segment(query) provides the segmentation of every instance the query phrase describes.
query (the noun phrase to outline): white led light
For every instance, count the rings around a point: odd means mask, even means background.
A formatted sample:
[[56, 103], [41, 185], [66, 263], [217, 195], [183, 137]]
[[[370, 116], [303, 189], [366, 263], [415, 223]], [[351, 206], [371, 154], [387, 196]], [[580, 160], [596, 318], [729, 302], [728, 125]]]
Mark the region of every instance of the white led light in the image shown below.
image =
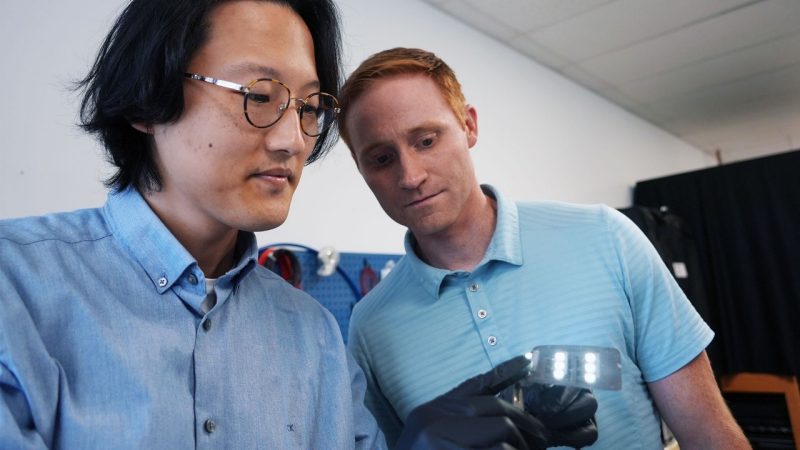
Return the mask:
[[529, 386], [535, 383], [585, 387], [594, 389], [620, 390], [622, 385], [621, 358], [620, 352], [616, 348], [578, 345], [545, 345], [533, 347], [530, 376], [526, 377], [524, 386]]

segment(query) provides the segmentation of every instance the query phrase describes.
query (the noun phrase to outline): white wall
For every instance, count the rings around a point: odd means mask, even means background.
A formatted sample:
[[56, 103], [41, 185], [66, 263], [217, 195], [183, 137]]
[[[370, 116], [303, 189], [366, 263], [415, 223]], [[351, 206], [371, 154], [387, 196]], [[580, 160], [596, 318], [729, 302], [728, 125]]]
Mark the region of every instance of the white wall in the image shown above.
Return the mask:
[[[494, 184], [516, 199], [552, 199], [580, 202], [602, 202], [617, 207], [630, 205], [630, 190], [636, 181], [709, 166], [714, 158], [640, 119], [417, 0], [339, 0], [344, 23], [344, 40], [347, 74], [367, 55], [396, 45], [428, 48], [443, 57], [459, 76], [468, 100], [478, 109], [480, 136], [473, 153], [480, 181]], [[40, 0], [0, 3], [0, 52], [3, 62], [0, 89], [0, 130], [5, 141], [0, 154], [0, 218], [101, 205], [106, 195], [101, 180], [110, 173], [99, 146], [75, 127], [79, 97], [68, 90], [69, 82], [83, 76], [104, 35], [124, 2], [104, 0], [87, 0], [75, 9], [75, 4]], [[340, 143], [324, 160], [307, 167], [286, 224], [275, 230], [259, 233], [259, 243], [294, 242], [316, 247], [332, 245], [344, 252], [402, 253], [402, 228], [385, 217], [353, 165], [347, 149]]]

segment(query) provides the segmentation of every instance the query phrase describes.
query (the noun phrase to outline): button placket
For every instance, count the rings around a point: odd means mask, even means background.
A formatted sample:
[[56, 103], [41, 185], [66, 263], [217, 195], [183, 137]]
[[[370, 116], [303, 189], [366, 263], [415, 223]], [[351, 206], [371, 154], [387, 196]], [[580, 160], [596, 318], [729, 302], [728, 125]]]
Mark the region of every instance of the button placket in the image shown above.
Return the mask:
[[493, 353], [501, 350], [502, 346], [499, 346], [500, 334], [496, 324], [490, 317], [490, 313], [491, 305], [487, 296], [488, 293], [482, 284], [476, 279], [465, 280], [464, 290], [466, 298], [472, 313], [476, 330], [485, 348]]

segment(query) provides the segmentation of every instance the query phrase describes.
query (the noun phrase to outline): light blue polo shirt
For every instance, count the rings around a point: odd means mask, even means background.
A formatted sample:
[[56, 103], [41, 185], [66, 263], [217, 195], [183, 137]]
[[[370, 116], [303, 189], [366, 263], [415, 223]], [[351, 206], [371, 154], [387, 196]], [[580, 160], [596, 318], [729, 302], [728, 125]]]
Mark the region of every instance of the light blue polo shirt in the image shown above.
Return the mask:
[[714, 335], [687, 299], [649, 241], [632, 222], [616, 210], [603, 205], [580, 205], [552, 202], [512, 203], [489, 185], [483, 191], [497, 200], [498, 214], [497, 225], [485, 256], [472, 272], [440, 270], [424, 263], [413, 253], [413, 235], [406, 233], [406, 254], [388, 276], [357, 304], [350, 321], [349, 346], [368, 379], [367, 402], [391, 444], [397, 439], [406, 415], [415, 407], [447, 391], [464, 380], [540, 345], [591, 345], [617, 348], [622, 353], [623, 385], [622, 391], [597, 391], [599, 439], [591, 448], [661, 448], [660, 419], [645, 383], [665, 378], [695, 358], [710, 342]]

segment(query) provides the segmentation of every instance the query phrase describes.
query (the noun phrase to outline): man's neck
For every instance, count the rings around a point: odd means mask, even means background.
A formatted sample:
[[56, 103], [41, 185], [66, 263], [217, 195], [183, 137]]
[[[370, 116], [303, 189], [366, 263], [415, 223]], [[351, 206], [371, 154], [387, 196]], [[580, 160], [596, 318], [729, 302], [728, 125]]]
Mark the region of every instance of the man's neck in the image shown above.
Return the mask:
[[496, 200], [480, 192], [480, 196], [476, 198], [473, 207], [466, 209], [462, 214], [460, 225], [434, 235], [415, 237], [416, 242], [415, 251], [420, 258], [431, 266], [443, 269], [472, 271], [477, 264], [481, 261], [491, 241], [497, 223], [497, 209]]
[[180, 208], [168, 204], [162, 206], [163, 200], [157, 194], [149, 193], [143, 196], [158, 217], [176, 238], [195, 259], [206, 277], [211, 278], [217, 278], [223, 275], [235, 265], [235, 255], [238, 236], [238, 230], [226, 229], [220, 229], [202, 220], [190, 220], [189, 214], [182, 214]]

